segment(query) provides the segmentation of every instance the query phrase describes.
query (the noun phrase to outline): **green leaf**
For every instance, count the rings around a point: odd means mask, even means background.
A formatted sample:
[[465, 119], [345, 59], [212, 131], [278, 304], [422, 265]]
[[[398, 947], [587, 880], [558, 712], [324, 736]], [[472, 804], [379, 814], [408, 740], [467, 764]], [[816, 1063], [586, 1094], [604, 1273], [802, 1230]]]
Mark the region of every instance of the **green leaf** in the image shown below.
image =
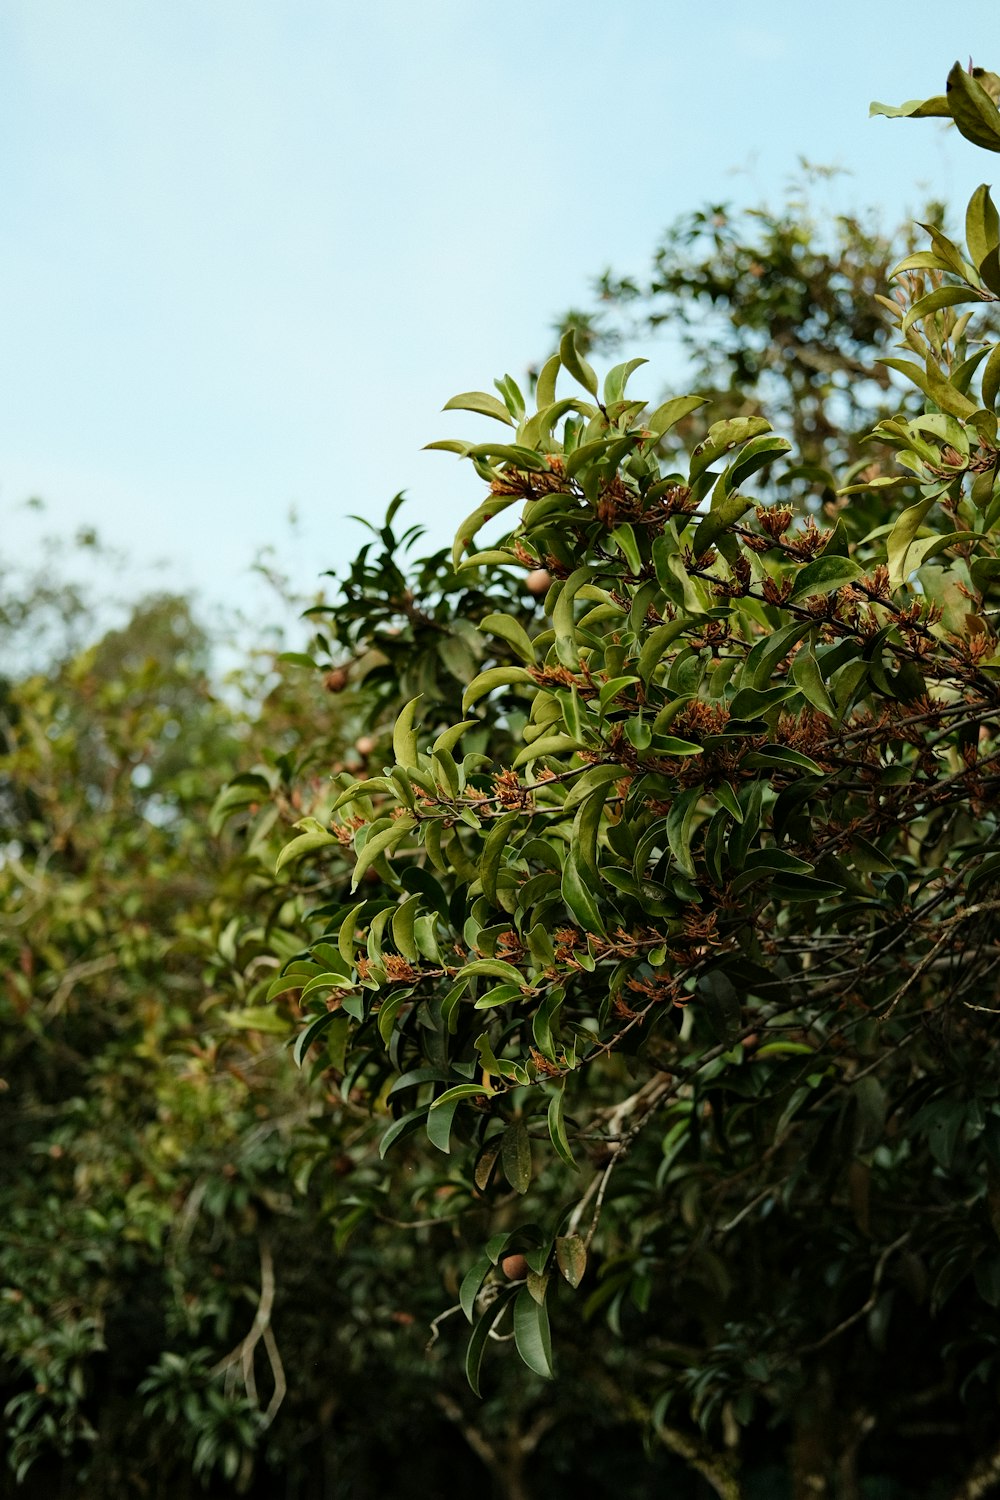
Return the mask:
[[405, 704], [398, 714], [393, 729], [393, 750], [396, 763], [407, 769], [415, 769], [417, 765], [417, 739], [413, 723], [416, 709], [422, 695], [418, 695]]
[[331, 811], [335, 813], [345, 806], [371, 796], [371, 794], [377, 792], [394, 794], [397, 790], [396, 784], [388, 777], [380, 776], [356, 782], [349, 786], [336, 800]]
[[534, 1372], [548, 1379], [553, 1377], [550, 1330], [546, 1307], [535, 1300], [527, 1286], [518, 1291], [514, 1307], [514, 1328], [516, 1348], [524, 1364]]
[[593, 369], [577, 350], [574, 329], [568, 329], [560, 341], [559, 359], [571, 376], [575, 379], [596, 398], [598, 394], [598, 381]]
[[693, 742], [671, 735], [661, 735], [654, 732], [651, 739], [652, 748], [660, 754], [680, 758], [704, 754], [704, 747]]
[[[493, 987], [478, 998], [475, 1002], [475, 1009], [479, 1010], [491, 1008], [500, 1005], [508, 1004], [513, 1000], [523, 1000], [523, 991], [521, 985], [507, 984], [501, 984]], [[499, 1071], [494, 1068], [488, 1071]]]
[[427, 1113], [427, 1106], [423, 1105], [415, 1108], [391, 1123], [382, 1135], [379, 1145], [379, 1152], [380, 1160], [384, 1158], [395, 1142], [413, 1133], [419, 1128]]
[[497, 978], [520, 987], [525, 984], [525, 976], [511, 964], [503, 960], [491, 958], [476, 959], [462, 967], [461, 973], [463, 978], [484, 977]]
[[248, 1008], [244, 1010], [229, 1010], [223, 1013], [223, 1018], [230, 1027], [240, 1030], [252, 1030], [275, 1035], [287, 1035], [292, 1025], [290, 1019], [283, 1013], [270, 1006]]
[[1000, 219], [991, 197], [989, 187], [983, 184], [976, 189], [969, 202], [966, 215], [966, 241], [974, 265], [979, 268], [990, 254], [1000, 243]]
[[821, 670], [815, 656], [811, 651], [802, 649], [795, 657], [792, 664], [792, 678], [798, 688], [811, 706], [831, 718], [835, 716], [836, 708], [826, 686]]
[[732, 718], [749, 720], [760, 717], [772, 708], [786, 701], [796, 693], [797, 689], [794, 684], [783, 684], [774, 688], [760, 689], [743, 687], [738, 690], [729, 705]]
[[510, 644], [518, 656], [529, 665], [534, 665], [536, 658], [535, 649], [521, 622], [513, 616], [499, 613], [491, 613], [480, 621], [478, 629], [498, 637]]
[[814, 595], [827, 594], [854, 581], [862, 575], [862, 569], [850, 559], [841, 557], [821, 557], [815, 561], [806, 565], [795, 575], [795, 586], [790, 597], [790, 602]]
[[726, 470], [721, 477], [718, 488], [722, 498], [732, 495], [749, 477], [791, 450], [791, 442], [770, 432], [748, 442], [736, 460]]
[[467, 456], [490, 465], [499, 462], [515, 470], [527, 470], [531, 472], [547, 472], [548, 466], [544, 458], [531, 449], [519, 444], [502, 444], [489, 442], [470, 446], [467, 451]]
[[511, 427], [514, 423], [504, 403], [489, 393], [474, 391], [459, 394], [451, 398], [441, 410], [464, 410], [492, 417]]
[[692, 553], [697, 558], [701, 556], [713, 546], [718, 538], [741, 518], [752, 506], [754, 502], [736, 494], [724, 499], [718, 505], [714, 505], [698, 524], [691, 542]]
[[582, 1282], [586, 1269], [587, 1261], [587, 1250], [583, 1240], [577, 1233], [567, 1236], [557, 1237], [555, 1241], [555, 1252], [558, 1269], [568, 1283], [575, 1291]]
[[494, 384], [500, 393], [506, 407], [513, 419], [518, 422], [524, 417], [526, 408], [523, 395], [515, 380], [509, 374], [505, 374], [502, 378], [495, 380]]
[[1000, 112], [981, 84], [956, 61], [948, 75], [947, 84], [947, 100], [950, 112], [960, 133], [974, 144], [991, 151], [1000, 152]]
[[518, 495], [507, 496], [498, 494], [491, 494], [463, 522], [457, 531], [452, 551], [452, 566], [458, 569], [464, 552], [470, 550], [479, 528], [514, 503]]
[[623, 399], [626, 385], [632, 373], [648, 361], [646, 358], [638, 357], [615, 366], [607, 373], [604, 383], [604, 406], [611, 406]]
[[933, 290], [913, 303], [904, 317], [901, 326], [901, 332], [905, 333], [912, 324], [944, 308], [971, 302], [981, 302], [990, 300], [973, 288], [947, 285]]
[[920, 568], [926, 561], [956, 545], [981, 540], [980, 534], [973, 532], [952, 532], [942, 535], [934, 536], [913, 542], [906, 557], [906, 564], [911, 570]]
[[531, 1157], [529, 1136], [524, 1122], [520, 1118], [507, 1127], [502, 1137], [501, 1154], [501, 1162], [504, 1173], [510, 1186], [519, 1194], [524, 1194], [530, 1185], [531, 1177]]
[[678, 619], [656, 626], [649, 634], [644, 642], [637, 665], [638, 675], [647, 686], [656, 668], [663, 659], [667, 647], [680, 637], [686, 629], [691, 628], [691, 622], [685, 619]]
[[304, 1000], [315, 991], [322, 988], [332, 989], [343, 988], [349, 989], [354, 987], [354, 981], [348, 976], [334, 972], [324, 972], [310, 978], [304, 983], [301, 993], [301, 999]]
[[488, 1187], [500, 1152], [501, 1138], [494, 1136], [482, 1149], [476, 1161], [473, 1175], [476, 1186], [480, 1192], [485, 1192]]
[[547, 1127], [552, 1145], [563, 1162], [574, 1171], [579, 1170], [571, 1149], [565, 1127], [565, 1087], [563, 1079], [549, 1098], [547, 1116]]
[[470, 1324], [473, 1320], [475, 1304], [485, 1279], [493, 1267], [490, 1258], [484, 1254], [474, 1262], [463, 1278], [460, 1289], [459, 1300], [461, 1308]]
[[439, 1150], [446, 1154], [450, 1153], [450, 1137], [455, 1113], [462, 1099], [452, 1096], [444, 1106], [438, 1109], [430, 1109], [427, 1116], [426, 1133], [429, 1141]]
[[352, 892], [357, 886], [365, 872], [380, 856], [390, 851], [403, 840], [416, 825], [417, 819], [406, 812], [402, 817], [393, 820], [390, 826], [367, 840], [358, 855], [352, 877]]
[[542, 736], [521, 749], [514, 758], [513, 765], [515, 769], [537, 759], [549, 756], [564, 756], [571, 754], [580, 747], [573, 737], [563, 734], [555, 734]]
[[490, 1097], [494, 1092], [492, 1087], [484, 1083], [464, 1083], [450, 1087], [434, 1100], [430, 1107], [431, 1111], [438, 1110], [449, 1106], [451, 1102], [476, 1097]]
[[666, 836], [671, 851], [677, 864], [684, 874], [693, 879], [696, 873], [690, 850], [690, 844], [693, 820], [701, 793], [699, 788], [694, 788], [675, 797], [666, 820]]
[[490, 1333], [513, 1298], [523, 1289], [516, 1286], [510, 1286], [502, 1289], [497, 1297], [484, 1310], [474, 1328], [467, 1347], [465, 1369], [469, 1385], [475, 1395], [480, 1396], [480, 1376], [482, 1361]]
[[904, 510], [890, 532], [886, 545], [891, 587], [895, 589], [903, 584], [916, 564], [911, 567], [906, 567], [906, 557], [920, 527], [933, 504], [933, 497], [919, 501]]
[[747, 658], [740, 675], [740, 684], [762, 691], [771, 684], [777, 665], [784, 660], [793, 646], [812, 628], [809, 622], [794, 621], [789, 625], [764, 636], [756, 642]]
[[300, 990], [309, 978], [320, 971], [319, 966], [315, 964], [310, 963], [299, 966], [294, 965], [271, 981], [266, 992], [265, 998], [269, 1001], [292, 990]]
[[558, 353], [554, 353], [544, 363], [539, 374], [536, 386], [536, 401], [538, 412], [542, 411], [554, 404], [556, 399], [555, 393], [558, 374], [561, 367], [561, 360]]
[[298, 1068], [302, 1067], [310, 1048], [327, 1029], [343, 1019], [335, 1012], [326, 1012], [315, 1019], [297, 1036], [292, 1051], [293, 1061]]
[[556, 1017], [564, 1002], [565, 992], [560, 986], [549, 989], [532, 1018], [532, 1033], [535, 1045], [540, 1053], [550, 1062], [556, 1062], [556, 1049], [553, 1032]]
[[944, 96], [936, 96], [925, 100], [911, 100], [898, 107], [889, 106], [878, 102], [871, 102], [869, 109], [869, 117], [880, 116], [892, 118], [952, 117], [948, 99]]
[[499, 688], [519, 684], [533, 684], [533, 680], [525, 668], [511, 666], [492, 667], [476, 676], [466, 689], [462, 701], [462, 710], [465, 714], [473, 704], [483, 697]]
[[299, 827], [310, 825], [309, 831], [303, 833], [282, 848], [278, 855], [275, 868], [276, 874], [291, 863], [316, 850], [337, 843], [335, 836], [319, 824], [315, 818], [303, 820], [294, 826]]
[[713, 793], [716, 799], [734, 819], [737, 824], [742, 824], [744, 820], [744, 812], [730, 783], [722, 780], [713, 789]]
[[[942, 410], [962, 420], [966, 420], [973, 416], [978, 409], [972, 401], [957, 391], [929, 359], [925, 369], [911, 361], [884, 357], [876, 361], [902, 374]], [[872, 488], [877, 481], [865, 487]]]
[[656, 408], [644, 425], [657, 439], [661, 438], [680, 421], [700, 406], [706, 404], [708, 398], [700, 396], [685, 396], [672, 398]]
[[579, 647], [576, 640], [574, 601], [579, 590], [593, 578], [593, 569], [589, 564], [576, 569], [562, 584], [552, 611], [552, 625], [555, 632], [557, 656], [562, 666], [575, 671], [579, 666]]
[[595, 765], [584, 771], [572, 785], [563, 805], [565, 811], [570, 812], [583, 801], [598, 787], [619, 780], [623, 774], [623, 767], [617, 762]]
[[826, 774], [817, 763], [805, 755], [786, 746], [767, 744], [746, 756], [743, 764], [750, 768], [774, 767], [779, 769], [789, 767], [805, 771], [811, 775], [822, 777]]
[[407, 1003], [411, 992], [407, 990], [400, 990], [381, 1002], [377, 1015], [377, 1026], [380, 1038], [387, 1048], [393, 1031], [396, 1018]]
[[753, 416], [727, 419], [712, 424], [705, 439], [695, 447], [691, 455], [690, 478], [692, 483], [718, 459], [738, 445], [770, 431], [770, 423], [762, 417]]
[[996, 409], [998, 391], [1000, 391], [1000, 342], [993, 347], [983, 371], [982, 384], [982, 398], [984, 406], [992, 410]]
[[502, 815], [492, 823], [483, 845], [479, 866], [479, 876], [485, 895], [493, 906], [497, 903], [497, 879], [503, 855], [508, 843], [511, 829], [518, 820], [520, 815], [516, 810]]
[[564, 863], [561, 884], [561, 893], [567, 907], [576, 921], [585, 932], [603, 935], [605, 930], [603, 920], [587, 876], [582, 872], [572, 850]]

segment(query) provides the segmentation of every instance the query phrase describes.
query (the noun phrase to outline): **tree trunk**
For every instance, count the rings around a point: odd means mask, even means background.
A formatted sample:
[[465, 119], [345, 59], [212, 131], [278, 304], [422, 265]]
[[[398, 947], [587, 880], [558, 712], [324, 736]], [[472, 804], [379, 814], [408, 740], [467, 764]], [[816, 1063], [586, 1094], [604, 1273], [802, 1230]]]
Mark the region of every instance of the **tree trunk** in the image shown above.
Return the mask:
[[831, 1500], [830, 1483], [834, 1416], [830, 1396], [830, 1382], [826, 1371], [819, 1369], [810, 1395], [800, 1404], [796, 1413], [789, 1459], [792, 1500]]

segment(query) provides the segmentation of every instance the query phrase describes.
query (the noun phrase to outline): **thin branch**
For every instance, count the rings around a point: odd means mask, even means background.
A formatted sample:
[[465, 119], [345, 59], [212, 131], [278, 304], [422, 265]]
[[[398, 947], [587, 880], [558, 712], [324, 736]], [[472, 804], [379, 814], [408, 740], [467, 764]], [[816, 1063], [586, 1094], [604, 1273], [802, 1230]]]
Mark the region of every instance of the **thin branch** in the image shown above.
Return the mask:
[[887, 1264], [892, 1255], [904, 1245], [911, 1237], [912, 1229], [909, 1229], [883, 1249], [877, 1261], [869, 1295], [862, 1307], [845, 1319], [821, 1338], [813, 1343], [801, 1346], [795, 1352], [797, 1356], [818, 1352], [869, 1314], [875, 1307]]
[[458, 1428], [468, 1445], [489, 1471], [495, 1471], [497, 1467], [497, 1457], [494, 1448], [475, 1425], [468, 1421], [458, 1403], [447, 1392], [439, 1391], [433, 1394], [434, 1402], [448, 1419]]
[[449, 1307], [434, 1318], [430, 1325], [431, 1335], [425, 1346], [425, 1352], [429, 1352], [438, 1339], [440, 1332], [439, 1326], [445, 1319], [462, 1310], [461, 1303]]
[[258, 1239], [260, 1266], [261, 1290], [251, 1329], [231, 1352], [216, 1364], [209, 1373], [212, 1378], [224, 1373], [229, 1383], [236, 1369], [240, 1368], [247, 1396], [253, 1406], [259, 1408], [254, 1365], [255, 1352], [258, 1344], [262, 1341], [269, 1360], [274, 1387], [270, 1402], [263, 1416], [264, 1427], [270, 1426], [285, 1397], [287, 1386], [283, 1366], [271, 1326], [271, 1317], [276, 1289], [273, 1256], [268, 1236], [262, 1232]]

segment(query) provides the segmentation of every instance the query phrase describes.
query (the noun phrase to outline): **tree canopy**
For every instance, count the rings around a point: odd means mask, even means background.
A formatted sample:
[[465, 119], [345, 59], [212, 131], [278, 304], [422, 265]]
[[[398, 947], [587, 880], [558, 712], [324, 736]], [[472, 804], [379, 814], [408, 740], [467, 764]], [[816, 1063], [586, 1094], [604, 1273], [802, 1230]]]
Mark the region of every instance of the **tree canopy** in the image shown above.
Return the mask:
[[[986, 186], [969, 203], [964, 248], [937, 227], [892, 270], [899, 296], [872, 295], [853, 323], [890, 314], [902, 354], [880, 359], [917, 392], [917, 406], [875, 425], [875, 462], [851, 469], [816, 503], [813, 453], [801, 453], [760, 414], [721, 417], [683, 454], [669, 435], [705, 398], [679, 395], [654, 406], [630, 394], [643, 360], [616, 365], [600, 384], [570, 328], [538, 374], [531, 406], [510, 376], [448, 402], [505, 429], [476, 443], [436, 442], [471, 462], [488, 494], [459, 528], [451, 563], [472, 597], [507, 567], [548, 582], [541, 622], [508, 607], [481, 617], [478, 671], [459, 666], [460, 716], [430, 681], [401, 708], [372, 775], [341, 775], [279, 860], [321, 887], [349, 839], [356, 855], [351, 890], [319, 907], [324, 933], [271, 984], [271, 997], [297, 990], [311, 1020], [299, 1041], [383, 1115], [387, 1159], [416, 1138], [446, 1156], [482, 1251], [470, 1255], [458, 1300], [472, 1327], [465, 1364], [476, 1391], [492, 1333], [509, 1328], [523, 1363], [546, 1378], [558, 1363], [549, 1327], [604, 1317], [632, 1348], [631, 1376], [675, 1445], [692, 1442], [717, 1493], [738, 1494], [742, 1429], [788, 1424], [796, 1493], [819, 1493], [839, 1456], [896, 1442], [899, 1424], [936, 1395], [950, 1414], [963, 1404], [967, 1464], [1000, 1465], [988, 1420], [1000, 1268], [992, 1211], [1000, 1122], [988, 1048], [996, 952], [996, 580], [999, 348], [974, 318], [1000, 295], [996, 212]], [[977, 145], [1000, 148], [997, 108], [978, 77], [955, 66], [943, 101], [901, 113], [947, 113]], [[788, 367], [787, 331], [764, 287], [751, 321]], [[479, 530], [515, 506], [515, 529], [483, 549]], [[761, 475], [784, 469], [781, 502], [762, 489]], [[837, 282], [835, 294], [854, 313], [859, 286]], [[792, 405], [805, 418], [808, 392], [791, 376]]]
[[[607, 291], [679, 318], [702, 295], [740, 315], [717, 324], [697, 395], [632, 395], [652, 373], [638, 357], [597, 376], [573, 320], [525, 392], [510, 376], [447, 403], [490, 422], [481, 442], [438, 441], [476, 473], [479, 494], [450, 551], [415, 559], [419, 529], [400, 530], [398, 497], [330, 601], [310, 609], [310, 649], [285, 656], [254, 718], [211, 688], [203, 637], [183, 601], [162, 598], [41, 673], [10, 672], [0, 702], [0, 882], [5, 1140], [0, 1354], [11, 1468], [29, 1486], [73, 1473], [77, 1492], [369, 1494], [401, 1482], [427, 1495], [484, 1465], [507, 1500], [660, 1478], [682, 1496], [976, 1497], [1000, 1482], [994, 1411], [1000, 1367], [1000, 1093], [992, 1064], [997, 962], [998, 594], [1000, 225], [986, 186], [969, 202], [963, 244], [934, 219], [898, 261], [855, 220], [832, 253], [780, 214], [744, 226], [711, 208], [696, 225], [713, 243], [680, 266], [693, 220], [668, 237], [653, 285]], [[1000, 151], [992, 75], [954, 67], [942, 98], [878, 113], [947, 116], [977, 146]]]

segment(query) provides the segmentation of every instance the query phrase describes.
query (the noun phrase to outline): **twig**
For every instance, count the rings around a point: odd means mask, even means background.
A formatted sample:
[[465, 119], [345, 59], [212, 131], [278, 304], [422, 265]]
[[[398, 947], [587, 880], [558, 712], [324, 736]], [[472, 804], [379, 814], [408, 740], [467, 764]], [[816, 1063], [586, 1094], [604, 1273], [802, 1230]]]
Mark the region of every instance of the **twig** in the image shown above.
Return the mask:
[[431, 1335], [425, 1346], [425, 1352], [429, 1352], [438, 1339], [440, 1331], [439, 1326], [445, 1319], [462, 1310], [461, 1303], [449, 1307], [434, 1318], [430, 1325]]
[[271, 1424], [285, 1397], [287, 1385], [282, 1363], [271, 1325], [271, 1317], [275, 1293], [274, 1261], [269, 1239], [263, 1231], [258, 1239], [260, 1262], [261, 1289], [258, 1304], [250, 1330], [229, 1353], [209, 1370], [210, 1378], [225, 1373], [230, 1380], [233, 1370], [239, 1365], [248, 1398], [253, 1405], [259, 1409], [254, 1366], [254, 1357], [258, 1343], [263, 1342], [269, 1361], [275, 1388], [263, 1418], [265, 1428]]
[[818, 1352], [871, 1312], [877, 1303], [878, 1294], [887, 1264], [892, 1255], [908, 1241], [913, 1229], [909, 1229], [883, 1249], [877, 1261], [869, 1295], [862, 1307], [849, 1316], [817, 1341], [800, 1347], [795, 1352], [797, 1356]]
[[91, 978], [118, 967], [119, 961], [117, 954], [106, 954], [99, 957], [78, 963], [65, 970], [53, 995], [44, 1010], [44, 1018], [48, 1019], [60, 1013], [72, 990], [78, 981]]
[[952, 930], [970, 918], [983, 913], [1000, 911], [1000, 901], [989, 901], [976, 904], [954, 914], [943, 922], [945, 930], [932, 948], [917, 965], [893, 997], [886, 1009], [879, 1014], [879, 1020], [888, 1020], [905, 994], [927, 970], [940, 951], [951, 938]]

